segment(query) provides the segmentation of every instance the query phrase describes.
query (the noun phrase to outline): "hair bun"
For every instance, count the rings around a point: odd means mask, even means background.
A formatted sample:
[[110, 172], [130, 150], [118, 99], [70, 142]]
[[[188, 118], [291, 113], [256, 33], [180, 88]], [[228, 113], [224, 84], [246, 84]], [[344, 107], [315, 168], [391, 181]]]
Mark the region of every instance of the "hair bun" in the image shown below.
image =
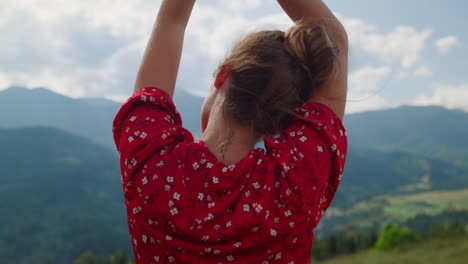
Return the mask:
[[300, 23], [286, 32], [275, 30], [260, 31], [248, 35], [236, 44], [223, 63], [230, 68], [230, 81], [222, 111], [225, 117], [243, 126], [251, 127], [256, 136], [269, 135], [274, 135], [282, 131], [288, 126], [291, 119], [298, 114], [294, 110], [309, 100], [315, 89], [321, 86], [323, 81], [329, 78], [336, 62], [336, 51], [324, 27], [318, 26], [312, 26]]
[[329, 78], [335, 67], [336, 59], [338, 51], [331, 39], [324, 26], [308, 24], [300, 22], [285, 32], [285, 37], [284, 44], [286, 49], [291, 55], [297, 59], [299, 64], [304, 70], [313, 87], [313, 88], [318, 87]]

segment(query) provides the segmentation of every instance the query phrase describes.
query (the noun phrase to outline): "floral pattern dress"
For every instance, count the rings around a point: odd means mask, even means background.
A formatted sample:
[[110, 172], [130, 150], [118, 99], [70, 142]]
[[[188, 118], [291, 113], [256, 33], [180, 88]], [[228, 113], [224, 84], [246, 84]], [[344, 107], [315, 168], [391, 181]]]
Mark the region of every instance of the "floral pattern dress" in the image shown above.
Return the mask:
[[163, 263], [251, 263], [260, 264], [273, 263], [302, 264], [309, 263], [314, 229], [332, 201], [342, 176], [347, 148], [347, 136], [341, 121], [329, 107], [317, 103], [307, 103], [295, 110], [303, 118], [295, 117], [284, 132], [276, 137], [269, 136], [264, 139], [265, 149], [254, 148], [240, 161], [231, 165], [224, 165], [212, 154], [203, 141], [195, 142], [191, 133], [182, 126], [182, 120], [170, 96], [162, 90], [154, 87], [147, 87], [137, 92], [125, 102], [115, 118], [113, 126], [114, 138], [120, 155], [123, 189], [131, 238], [136, 264]]

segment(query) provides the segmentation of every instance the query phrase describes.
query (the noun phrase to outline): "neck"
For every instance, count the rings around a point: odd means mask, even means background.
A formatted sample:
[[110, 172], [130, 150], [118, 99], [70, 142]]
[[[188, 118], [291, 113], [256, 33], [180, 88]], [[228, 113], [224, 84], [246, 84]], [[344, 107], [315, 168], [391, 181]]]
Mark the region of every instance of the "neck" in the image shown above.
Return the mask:
[[226, 165], [234, 164], [244, 158], [248, 154], [251, 149], [253, 149], [258, 140], [254, 135], [250, 128], [240, 126], [229, 120], [226, 120], [222, 115], [221, 111], [216, 111], [213, 116], [211, 116], [204, 133], [201, 138], [206, 145], [210, 150], [218, 159], [218, 160]]

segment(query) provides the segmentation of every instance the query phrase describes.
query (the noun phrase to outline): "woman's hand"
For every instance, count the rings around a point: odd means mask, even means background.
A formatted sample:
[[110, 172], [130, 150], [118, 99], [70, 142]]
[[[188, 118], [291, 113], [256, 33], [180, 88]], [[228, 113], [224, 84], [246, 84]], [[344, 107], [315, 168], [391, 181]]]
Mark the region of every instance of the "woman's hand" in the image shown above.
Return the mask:
[[348, 40], [346, 31], [340, 22], [322, 0], [278, 0], [278, 2], [291, 19], [296, 22], [302, 20], [305, 22], [309, 22], [313, 25], [319, 23], [325, 27], [334, 44], [338, 49], [338, 53], [336, 74], [326, 83], [319, 89], [315, 91], [310, 100], [310, 101], [324, 104], [328, 106], [341, 118], [343, 118], [345, 110], [347, 91], [348, 59]]
[[312, 23], [317, 22], [321, 22], [325, 24], [331, 32], [331, 34], [337, 35], [336, 44], [348, 47], [347, 46], [347, 36], [346, 32], [344, 28], [340, 22], [322, 0], [277, 0], [283, 9], [294, 22], [302, 20], [306, 21], [310, 21]]
[[139, 89], [146, 87], [157, 87], [165, 91], [172, 97], [174, 91], [181, 57], [185, 30], [189, 20], [195, 1], [196, 0], [163, 0], [151, 35], [144, 54], [135, 83], [135, 92]]

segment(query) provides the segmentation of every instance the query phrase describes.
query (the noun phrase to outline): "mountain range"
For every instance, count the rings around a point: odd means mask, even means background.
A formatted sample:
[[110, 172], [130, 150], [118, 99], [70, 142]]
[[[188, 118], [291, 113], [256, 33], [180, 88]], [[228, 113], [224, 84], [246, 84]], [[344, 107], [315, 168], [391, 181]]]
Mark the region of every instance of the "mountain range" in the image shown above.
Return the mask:
[[[68, 132], [88, 138], [96, 143], [107, 147], [111, 149], [115, 148], [112, 136], [112, 122], [121, 104], [113, 101], [97, 98], [73, 99], [56, 93], [44, 88], [28, 89], [20, 87], [13, 87], [0, 92], [0, 127], [10, 127], [43, 126], [59, 128]], [[203, 98], [191, 94], [182, 90], [176, 92], [175, 97], [175, 101], [184, 119], [184, 124], [189, 130], [194, 132], [194, 136], [201, 136], [199, 118], [200, 109], [203, 102]]]
[[[342, 190], [337, 197], [336, 206], [343, 206], [360, 200], [369, 198], [376, 194], [413, 189], [400, 186], [416, 186], [422, 181], [427, 181], [426, 187], [432, 190], [455, 188], [466, 183], [468, 167], [468, 113], [433, 106], [425, 107], [403, 106], [398, 108], [347, 115], [344, 121], [349, 140], [349, 155]], [[39, 125], [58, 128], [73, 134], [87, 138], [99, 145], [115, 150], [111, 132], [112, 121], [121, 104], [112, 101], [101, 99], [74, 99], [60, 95], [44, 88], [36, 89], [26, 89], [17, 86], [0, 92], [0, 127], [22, 127]], [[176, 90], [174, 101], [183, 118], [183, 125], [194, 134], [196, 139], [201, 136], [199, 112], [204, 98], [189, 93], [183, 90]], [[348, 187], [353, 194], [351, 198], [339, 198], [347, 193]]]
[[[12, 259], [14, 263], [35, 263], [32, 258], [44, 262], [49, 259], [67, 262], [90, 248], [99, 254], [107, 254], [120, 247], [130, 250], [121, 190], [117, 155], [112, 139], [111, 129], [112, 121], [120, 106], [118, 103], [102, 99], [73, 99], [52, 92], [46, 89], [27, 89], [16, 87], [0, 92], [0, 176], [3, 183], [0, 189], [0, 209], [4, 212], [0, 221], [0, 259]], [[464, 189], [468, 187], [468, 113], [436, 107], [406, 107], [355, 114], [346, 116], [345, 123], [349, 138], [349, 151], [343, 180], [332, 206], [342, 211], [380, 195], [405, 195], [431, 191]], [[203, 98], [179, 90], [175, 96], [175, 103], [182, 115], [184, 124], [196, 137], [200, 136], [199, 114]]]
[[[410, 106], [404, 106], [397, 108], [346, 115], [344, 123], [349, 135], [349, 142], [351, 147], [368, 148], [384, 151], [401, 150], [412, 153], [435, 155], [434, 151], [439, 153], [446, 149], [455, 150], [465, 150], [468, 146], [468, 113], [457, 110], [451, 110], [435, 106], [422, 107]], [[58, 128], [90, 139], [96, 143], [114, 149], [111, 132], [112, 120], [122, 104], [112, 101], [98, 98], [90, 99], [73, 99], [53, 92], [45, 88], [29, 89], [18, 87], [13, 87], [0, 92], [0, 126], [7, 127], [19, 127], [39, 125]], [[200, 122], [200, 111], [204, 98], [180, 89], [175, 92], [174, 101], [183, 118], [183, 125], [194, 134], [196, 138], [201, 135]]]
[[43, 127], [29, 127], [27, 128], [0, 129], [0, 177], [2, 183], [0, 187], [0, 259], [2, 263], [61, 263], [67, 263], [89, 249], [99, 254], [107, 255], [119, 248], [125, 248], [129, 254], [131, 249], [127, 230], [124, 204], [118, 166], [118, 159], [114, 152], [104, 147], [95, 144], [85, 138], [73, 135], [55, 128]]

